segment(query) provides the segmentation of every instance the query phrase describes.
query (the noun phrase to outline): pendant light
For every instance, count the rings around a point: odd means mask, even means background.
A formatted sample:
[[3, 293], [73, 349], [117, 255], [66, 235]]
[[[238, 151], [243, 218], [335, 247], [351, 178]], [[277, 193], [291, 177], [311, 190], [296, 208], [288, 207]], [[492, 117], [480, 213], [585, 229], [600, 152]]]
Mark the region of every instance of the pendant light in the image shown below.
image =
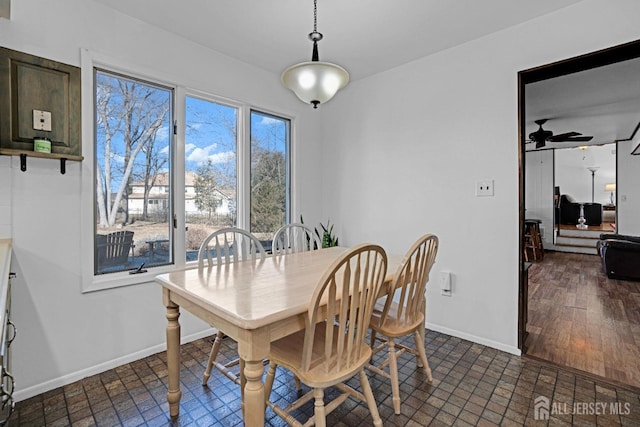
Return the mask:
[[301, 101], [312, 104], [314, 108], [328, 101], [341, 89], [346, 86], [349, 80], [349, 73], [341, 66], [331, 63], [319, 61], [318, 48], [317, 44], [324, 36], [317, 31], [317, 0], [314, 0], [314, 23], [313, 32], [309, 34], [309, 38], [313, 43], [313, 47], [312, 60], [291, 66], [282, 73], [281, 80], [284, 86], [293, 91]]

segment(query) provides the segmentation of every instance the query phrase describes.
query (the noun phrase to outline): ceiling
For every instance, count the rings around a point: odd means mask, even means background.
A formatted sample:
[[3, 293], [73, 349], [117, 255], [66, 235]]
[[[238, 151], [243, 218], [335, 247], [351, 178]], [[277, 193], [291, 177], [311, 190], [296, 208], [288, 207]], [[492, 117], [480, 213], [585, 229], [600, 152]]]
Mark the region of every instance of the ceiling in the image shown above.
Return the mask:
[[[525, 88], [525, 136], [538, 129], [534, 121], [540, 119], [549, 119], [542, 128], [552, 131], [555, 135], [573, 131], [595, 138], [588, 142], [575, 143], [547, 142], [544, 149], [573, 147], [581, 145], [604, 144], [631, 138], [640, 122], [640, 59], [633, 59], [580, 72], [527, 84]], [[527, 144], [527, 150], [535, 149], [535, 144]]]
[[[349, 70], [352, 82], [412, 61], [567, 7], [582, 0], [539, 0], [533, 1], [487, 0], [318, 0], [318, 31], [325, 35], [319, 46], [320, 60], [335, 62]], [[174, 0], [93, 0], [98, 3], [211, 49], [279, 75], [289, 65], [310, 60], [312, 44], [306, 36], [313, 30], [313, 0], [182, 0], [178, 3]], [[528, 84], [526, 90], [526, 135], [536, 130], [535, 119], [549, 119], [543, 127], [557, 134], [572, 131], [595, 136], [588, 144], [601, 144], [629, 138], [640, 120], [640, 86], [628, 76], [640, 76], [640, 60]], [[545, 149], [569, 147], [571, 143], [548, 143]], [[527, 144], [526, 149], [535, 149], [535, 144]]]
[[[340, 64], [350, 72], [352, 81], [376, 74], [417, 59], [558, 10], [582, 0], [539, 0], [533, 1], [489, 0], [318, 0], [317, 11], [318, 31], [325, 35], [319, 46], [320, 60]], [[310, 60], [312, 45], [307, 36], [313, 29], [313, 0], [307, 0], [160, 0], [93, 0], [106, 6], [239, 60], [279, 74], [289, 65]]]

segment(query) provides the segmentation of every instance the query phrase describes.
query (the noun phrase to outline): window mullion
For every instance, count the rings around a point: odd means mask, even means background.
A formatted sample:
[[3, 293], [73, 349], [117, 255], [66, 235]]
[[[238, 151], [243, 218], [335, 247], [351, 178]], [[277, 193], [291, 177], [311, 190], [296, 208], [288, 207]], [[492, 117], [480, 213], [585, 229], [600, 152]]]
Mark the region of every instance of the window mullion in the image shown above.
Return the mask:
[[237, 165], [238, 175], [238, 227], [248, 230], [250, 229], [250, 205], [251, 201], [250, 164], [250, 140], [251, 136], [250, 129], [250, 108], [245, 106], [241, 110], [241, 114], [239, 114], [238, 133], [238, 138], [237, 142], [238, 146], [238, 161]]
[[186, 92], [183, 87], [178, 87], [175, 92], [176, 100], [174, 118], [173, 124], [177, 126], [172, 139], [173, 159], [173, 186], [172, 190], [173, 198], [173, 212], [176, 223], [176, 226], [173, 231], [174, 241], [174, 261], [177, 267], [185, 266], [186, 239], [185, 198], [185, 191], [185, 127], [186, 119], [185, 106]]

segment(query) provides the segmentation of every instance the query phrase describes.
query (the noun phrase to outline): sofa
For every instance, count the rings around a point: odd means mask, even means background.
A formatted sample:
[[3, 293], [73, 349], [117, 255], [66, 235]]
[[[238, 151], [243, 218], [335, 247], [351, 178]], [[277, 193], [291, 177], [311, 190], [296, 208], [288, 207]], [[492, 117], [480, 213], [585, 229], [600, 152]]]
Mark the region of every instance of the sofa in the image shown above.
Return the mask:
[[640, 237], [617, 234], [610, 234], [604, 233], [600, 235], [597, 245], [597, 251], [601, 258], [604, 271], [609, 279], [640, 281]]
[[602, 224], [602, 204], [598, 203], [582, 203], [575, 201], [570, 195], [564, 194], [560, 197], [559, 207], [560, 215], [560, 224], [567, 225], [576, 225], [580, 216], [580, 206], [584, 205], [584, 215], [586, 224], [595, 226]]

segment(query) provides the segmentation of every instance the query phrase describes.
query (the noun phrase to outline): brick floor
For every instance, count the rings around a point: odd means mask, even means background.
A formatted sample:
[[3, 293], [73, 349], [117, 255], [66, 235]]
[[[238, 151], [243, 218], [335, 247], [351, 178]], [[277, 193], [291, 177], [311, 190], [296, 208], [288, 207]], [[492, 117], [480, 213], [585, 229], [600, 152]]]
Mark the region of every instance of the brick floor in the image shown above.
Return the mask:
[[[401, 356], [398, 363], [403, 414], [394, 415], [390, 383], [384, 378], [368, 373], [384, 426], [554, 426], [558, 425], [599, 426], [640, 426], [640, 394], [634, 389], [608, 383], [593, 377], [503, 352], [444, 334], [428, 331], [426, 335], [426, 353], [433, 372], [433, 383], [428, 384], [422, 370], [416, 369], [415, 359], [407, 354]], [[239, 388], [225, 377], [214, 372], [207, 387], [201, 386], [201, 379], [213, 336], [181, 346], [181, 388], [183, 392], [179, 419], [169, 419], [166, 398], [167, 370], [165, 353], [159, 353], [50, 391], [18, 403], [8, 425], [32, 426], [242, 426]], [[328, 416], [328, 426], [370, 426], [372, 422], [366, 404], [350, 399]], [[294, 401], [296, 393], [292, 376], [281, 368], [274, 384], [274, 392], [284, 401]], [[235, 343], [227, 338], [222, 347], [223, 357], [235, 358]], [[269, 426], [286, 425], [268, 409], [265, 424]], [[536, 404], [543, 409], [549, 408], [549, 420], [536, 420]], [[313, 412], [313, 401], [299, 410], [308, 415]], [[357, 378], [351, 385], [358, 386]]]

